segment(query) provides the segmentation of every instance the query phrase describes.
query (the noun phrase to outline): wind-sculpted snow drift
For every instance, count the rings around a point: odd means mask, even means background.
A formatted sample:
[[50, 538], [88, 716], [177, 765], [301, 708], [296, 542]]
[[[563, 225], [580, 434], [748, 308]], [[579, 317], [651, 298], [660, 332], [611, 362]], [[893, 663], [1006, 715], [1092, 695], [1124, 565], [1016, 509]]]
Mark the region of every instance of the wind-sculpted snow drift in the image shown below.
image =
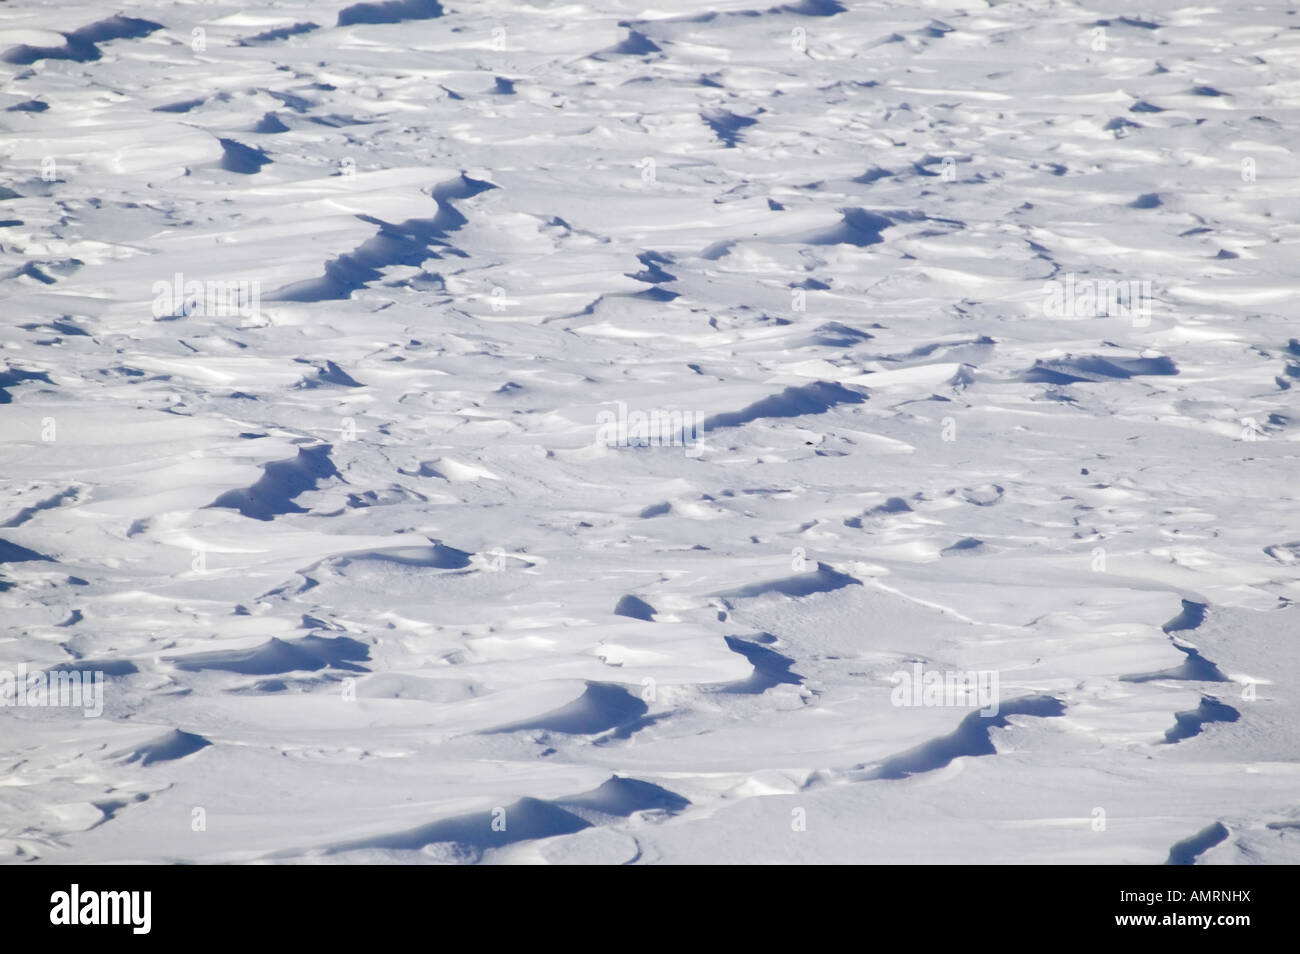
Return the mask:
[[[17, 862], [952, 862], [1220, 863], [1300, 861], [1300, 645], [1295, 276], [1297, 26], [1279, 11], [1156, 3], [1139, 18], [1087, 3], [912, 4], [867, 0], [447, 4], [428, 0], [18, 3], [0, 7], [0, 289], [5, 320], [0, 375], [0, 761], [0, 859]], [[58, 692], [102, 687], [102, 707], [62, 705]], [[16, 705], [20, 672], [48, 690]]]

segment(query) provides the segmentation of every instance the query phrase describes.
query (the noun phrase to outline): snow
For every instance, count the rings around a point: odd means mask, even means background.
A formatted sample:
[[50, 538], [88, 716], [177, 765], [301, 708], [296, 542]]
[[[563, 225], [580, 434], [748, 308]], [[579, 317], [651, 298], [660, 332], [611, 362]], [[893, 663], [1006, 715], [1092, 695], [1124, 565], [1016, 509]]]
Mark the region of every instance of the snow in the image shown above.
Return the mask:
[[[103, 715], [47, 704], [0, 707], [0, 859], [21, 862], [822, 863], [1271, 863], [1300, 861], [1300, 509], [1296, 507], [1295, 134], [1300, 36], [1287, 10], [1191, 7], [1158, 0], [1139, 11], [1055, 0], [969, 2], [596, 0], [563, 4], [387, 2], [22, 2], [0, 9], [0, 346], [0, 672], [105, 673]], [[1000, 707], [895, 704], [893, 675], [995, 673]]]

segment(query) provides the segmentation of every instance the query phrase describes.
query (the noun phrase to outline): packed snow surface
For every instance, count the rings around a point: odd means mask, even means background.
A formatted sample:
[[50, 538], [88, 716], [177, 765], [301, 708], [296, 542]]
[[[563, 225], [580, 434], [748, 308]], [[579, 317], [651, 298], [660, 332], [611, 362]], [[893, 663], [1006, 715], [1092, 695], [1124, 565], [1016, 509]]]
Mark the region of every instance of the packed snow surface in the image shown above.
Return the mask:
[[[840, 862], [1227, 863], [1300, 861], [1300, 512], [1297, 508], [1300, 16], [1284, 4], [1108, 6], [1101, 0], [510, 2], [19, 2], [0, 7], [0, 670], [45, 680], [102, 674], [102, 709], [17, 704], [18, 681], [0, 685], [0, 858], [25, 862]], [[991, 701], [927, 691], [955, 673], [995, 691]]]

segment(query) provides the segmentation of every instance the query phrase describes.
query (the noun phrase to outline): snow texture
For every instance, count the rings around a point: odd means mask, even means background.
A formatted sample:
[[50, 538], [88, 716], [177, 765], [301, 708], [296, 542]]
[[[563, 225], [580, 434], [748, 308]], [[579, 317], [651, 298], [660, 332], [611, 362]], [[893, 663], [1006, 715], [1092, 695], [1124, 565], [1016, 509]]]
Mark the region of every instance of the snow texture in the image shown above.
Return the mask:
[[[21, 0], [0, 7], [0, 671], [56, 680], [103, 674], [103, 710], [17, 704], [17, 683], [0, 684], [0, 856], [10, 862], [789, 863], [1294, 863], [1300, 859], [1300, 510], [1297, 506], [1297, 99], [1300, 95], [1300, 16], [1280, 5], [1109, 7], [1095, 0], [576, 2]], [[996, 675], [997, 713], [899, 685], [912, 673]]]

